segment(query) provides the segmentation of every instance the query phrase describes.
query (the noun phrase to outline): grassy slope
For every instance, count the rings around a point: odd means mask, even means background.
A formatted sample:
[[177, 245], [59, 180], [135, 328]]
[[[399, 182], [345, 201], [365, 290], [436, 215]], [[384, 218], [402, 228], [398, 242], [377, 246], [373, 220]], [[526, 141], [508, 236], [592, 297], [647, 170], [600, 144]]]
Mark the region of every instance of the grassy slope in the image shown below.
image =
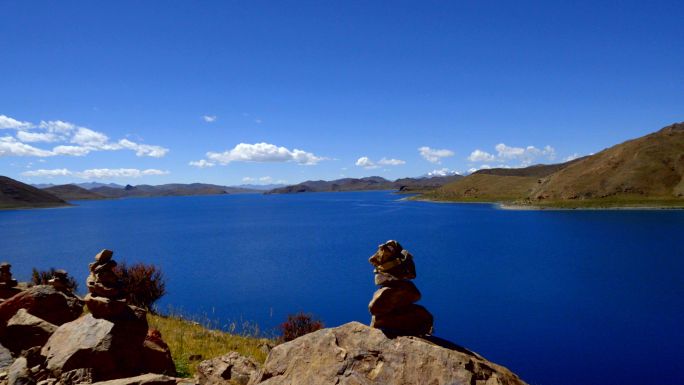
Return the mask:
[[[483, 170], [420, 197], [435, 200], [471, 202], [502, 202], [550, 208], [600, 208], [623, 207], [684, 207], [684, 123], [666, 127], [659, 131], [612, 147], [594, 155], [563, 164], [543, 169], [535, 166], [523, 169], [509, 170]], [[547, 171], [552, 171], [547, 176], [543, 173]]]
[[477, 202], [503, 202], [516, 201], [530, 193], [537, 183], [538, 179], [534, 177], [491, 175], [486, 174], [472, 174], [470, 176], [448, 184], [432, 192], [427, 193], [418, 197], [428, 199], [452, 201]]
[[[160, 331], [165, 342], [169, 345], [179, 376], [189, 377], [194, 375], [198, 364], [202, 361], [223, 355], [231, 351], [235, 351], [242, 355], [253, 358], [257, 362], [263, 363], [268, 355], [259, 346], [268, 341], [273, 342], [269, 340], [233, 334], [217, 330], [211, 330], [195, 322], [172, 316], [166, 317], [149, 314], [148, 319], [150, 327]], [[200, 355], [200, 359], [190, 360], [190, 357]]]

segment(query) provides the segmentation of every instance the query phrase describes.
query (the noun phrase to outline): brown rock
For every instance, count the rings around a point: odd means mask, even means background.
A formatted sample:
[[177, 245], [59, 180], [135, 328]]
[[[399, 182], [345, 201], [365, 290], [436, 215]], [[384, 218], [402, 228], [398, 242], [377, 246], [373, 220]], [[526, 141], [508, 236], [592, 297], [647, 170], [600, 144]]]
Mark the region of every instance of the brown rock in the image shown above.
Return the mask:
[[352, 322], [336, 328], [319, 330], [278, 346], [271, 351], [263, 367], [249, 385], [318, 385], [327, 384], [350, 385], [398, 385], [419, 384], [442, 385], [526, 385], [523, 381], [507, 369], [491, 362], [476, 354], [451, 344], [443, 343], [439, 345], [425, 339], [414, 337], [403, 337], [389, 338], [381, 331], [356, 322]]
[[177, 385], [177, 379], [163, 375], [150, 373], [133, 377], [116, 379], [107, 381], [95, 382], [94, 385], [163, 385]]
[[47, 369], [57, 377], [68, 371], [81, 368], [93, 368], [93, 379], [97, 381], [130, 376], [140, 373], [142, 347], [148, 327], [145, 317], [131, 311], [126, 318], [120, 317], [114, 322], [104, 319], [94, 317], [90, 314], [59, 327], [46, 343], [41, 352], [46, 358]]
[[0, 372], [10, 367], [14, 361], [14, 359], [9, 349], [8, 349], [2, 345], [0, 345]]
[[148, 332], [143, 345], [142, 356], [143, 369], [147, 372], [175, 376], [176, 372], [175, 365], [173, 361], [169, 347], [163, 340], [160, 332], [155, 329], [150, 329]]
[[385, 287], [381, 288], [375, 292], [371, 301], [368, 306], [371, 314], [376, 315], [384, 314], [416, 302], [422, 297], [419, 291], [413, 283], [409, 281], [393, 281], [392, 286]]
[[5, 326], [8, 320], [15, 315], [19, 309], [24, 308], [27, 312], [52, 324], [59, 325], [72, 321], [79, 317], [83, 311], [83, 305], [78, 297], [58, 291], [54, 287], [47, 285], [38, 285], [25, 290], [0, 304], [0, 327]]
[[9, 320], [1, 338], [2, 344], [8, 348], [16, 354], [22, 351], [35, 346], [43, 346], [48, 339], [56, 330], [57, 326], [37, 317], [32, 315], [22, 308]]
[[113, 319], [129, 311], [129, 307], [125, 300], [120, 300], [112, 299], [102, 296], [96, 296], [89, 293], [84, 297], [84, 301], [88, 309], [95, 318]]
[[229, 385], [233, 384], [246, 385], [257, 373], [259, 366], [255, 361], [250, 358], [239, 355], [236, 351], [213, 359], [201, 362], [197, 369], [196, 379], [199, 385]]
[[107, 249], [103, 249], [102, 251], [98, 253], [95, 257], [96, 262], [100, 263], [104, 263], [109, 261], [112, 259], [113, 255], [113, 251]]
[[413, 261], [413, 257], [408, 251], [403, 249], [397, 241], [391, 240], [378, 246], [378, 250], [374, 255], [369, 258], [369, 262], [375, 267], [376, 273], [386, 273], [398, 279], [414, 279], [416, 275], [415, 265]]
[[8, 385], [32, 385], [37, 384], [31, 373], [28, 367], [26, 358], [18, 357], [14, 362], [8, 369]]
[[91, 384], [93, 381], [93, 368], [79, 368], [62, 373], [60, 377], [59, 381], [61, 385]]
[[411, 304], [388, 313], [372, 316], [371, 327], [382, 329], [390, 333], [398, 335], [412, 335], [419, 336], [433, 333], [433, 317], [424, 307], [415, 304]]

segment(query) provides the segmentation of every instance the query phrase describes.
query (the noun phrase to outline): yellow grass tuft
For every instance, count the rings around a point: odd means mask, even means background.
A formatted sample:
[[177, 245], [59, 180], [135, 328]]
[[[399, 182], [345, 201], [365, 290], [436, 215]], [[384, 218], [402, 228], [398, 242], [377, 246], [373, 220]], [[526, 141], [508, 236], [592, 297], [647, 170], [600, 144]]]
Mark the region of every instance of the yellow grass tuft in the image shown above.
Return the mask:
[[198, 365], [201, 361], [221, 356], [231, 351], [235, 351], [242, 355], [249, 357], [260, 363], [264, 362], [268, 352], [264, 347], [265, 343], [273, 347], [274, 340], [254, 337], [258, 332], [258, 328], [248, 325], [236, 325], [235, 323], [228, 325], [227, 329], [233, 331], [239, 326], [244, 330], [250, 330], [242, 335], [211, 329], [202, 325], [211, 325], [210, 321], [200, 323], [177, 316], [164, 316], [149, 314], [148, 321], [150, 328], [158, 329], [161, 333], [164, 341], [169, 345], [179, 376], [184, 377], [194, 376]]

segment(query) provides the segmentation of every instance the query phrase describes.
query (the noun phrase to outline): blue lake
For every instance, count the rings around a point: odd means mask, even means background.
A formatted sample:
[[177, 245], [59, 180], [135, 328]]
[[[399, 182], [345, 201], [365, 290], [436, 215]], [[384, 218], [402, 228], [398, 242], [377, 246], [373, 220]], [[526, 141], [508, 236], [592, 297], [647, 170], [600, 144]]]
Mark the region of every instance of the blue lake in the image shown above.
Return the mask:
[[171, 306], [188, 314], [204, 315], [222, 322], [250, 320], [267, 330], [276, 327], [287, 315], [301, 310], [316, 314], [330, 327], [354, 320], [369, 323], [367, 305], [375, 289], [369, 257], [384, 240], [396, 239], [415, 256], [418, 276], [415, 282], [424, 296], [420, 303], [435, 315], [435, 334], [464, 346], [516, 372], [530, 384], [684, 384], [684, 372], [680, 370], [684, 335], [684, 211], [506, 211], [483, 204], [440, 204], [399, 200], [399, 196], [386, 192], [152, 198], [79, 202], [71, 208], [11, 211], [0, 211], [0, 258], [12, 262], [15, 278], [28, 280], [32, 266], [65, 268], [85, 286], [88, 264], [102, 247], [115, 250], [115, 259], [160, 265], [167, 278], [168, 293], [159, 304], [161, 309]]

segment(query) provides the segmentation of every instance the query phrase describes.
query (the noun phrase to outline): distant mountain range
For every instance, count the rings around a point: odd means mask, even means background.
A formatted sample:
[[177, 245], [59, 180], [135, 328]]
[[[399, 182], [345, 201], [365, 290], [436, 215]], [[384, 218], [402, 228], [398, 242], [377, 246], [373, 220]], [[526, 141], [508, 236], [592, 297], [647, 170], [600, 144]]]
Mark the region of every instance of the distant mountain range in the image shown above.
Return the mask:
[[137, 186], [128, 185], [118, 188], [117, 187], [103, 186], [93, 188], [89, 191], [107, 198], [143, 197], [166, 196], [182, 196], [205, 195], [237, 194], [254, 193], [260, 192], [258, 190], [208, 184], [196, 183], [190, 184], [182, 184], [146, 185], [135, 185]]
[[[554, 165], [538, 165], [515, 169], [504, 168], [481, 170], [465, 177], [458, 175], [400, 179], [391, 181], [381, 177], [347, 178], [330, 181], [308, 181], [294, 185], [274, 188], [266, 192], [272, 194], [292, 193], [379, 190], [392, 190], [421, 193], [420, 198], [451, 201], [505, 202], [525, 205], [559, 207], [663, 206], [684, 207], [684, 123], [676, 123], [654, 133], [616, 145], [593, 155]], [[266, 186], [229, 187], [202, 183], [181, 184], [122, 186], [114, 184], [91, 183], [82, 185], [48, 186], [43, 190], [0, 175], [0, 208], [47, 207], [66, 205], [67, 200], [165, 196], [261, 193]]]
[[404, 178], [393, 181], [377, 176], [361, 178], [346, 178], [329, 181], [317, 180], [319, 181], [307, 181], [294, 185], [273, 189], [267, 192], [269, 194], [280, 194], [314, 192], [332, 192], [355, 191], [388, 190], [398, 190], [402, 192], [420, 192], [434, 189], [447, 183], [461, 179], [464, 176], [458, 175], [451, 175], [449, 176], [423, 177], [421, 178]]
[[519, 169], [499, 169], [481, 170], [462, 179], [425, 194], [425, 198], [437, 200], [464, 201], [512, 202], [525, 205], [563, 207], [675, 206], [684, 207], [684, 123], [678, 123], [663, 128], [657, 132], [613, 146], [596, 154], [557, 165], [535, 166]]

